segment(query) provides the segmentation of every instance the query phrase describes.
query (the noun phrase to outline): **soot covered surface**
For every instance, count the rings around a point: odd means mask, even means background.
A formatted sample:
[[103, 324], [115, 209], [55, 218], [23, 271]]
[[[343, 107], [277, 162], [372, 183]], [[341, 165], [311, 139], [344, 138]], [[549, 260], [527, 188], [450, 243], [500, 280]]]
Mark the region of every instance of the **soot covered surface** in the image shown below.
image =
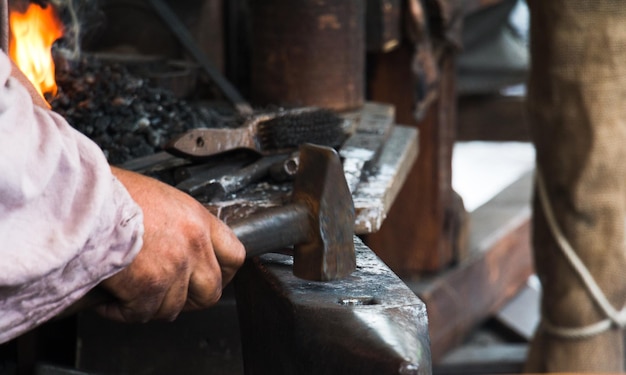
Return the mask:
[[170, 91], [164, 88], [155, 86], [149, 79], [131, 72], [127, 66], [121, 63], [101, 60], [92, 56], [87, 56], [78, 60], [68, 61], [61, 65], [62, 69], [57, 69], [56, 78], [59, 89], [56, 96], [47, 98], [53, 110], [61, 115], [75, 128], [90, 138], [102, 148], [110, 164], [120, 164], [133, 158], [148, 155], [160, 150], [163, 145], [174, 136], [192, 128], [201, 127], [217, 127], [232, 126], [232, 122], [216, 110], [191, 103], [177, 97]]

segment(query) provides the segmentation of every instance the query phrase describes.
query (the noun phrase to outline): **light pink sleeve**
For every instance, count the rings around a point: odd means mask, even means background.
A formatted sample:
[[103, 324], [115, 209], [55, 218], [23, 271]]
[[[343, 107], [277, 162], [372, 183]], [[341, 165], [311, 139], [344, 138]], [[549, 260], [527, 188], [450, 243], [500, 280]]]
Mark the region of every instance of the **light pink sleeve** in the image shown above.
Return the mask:
[[88, 139], [73, 129], [57, 114], [34, 106], [25, 88], [10, 76], [11, 67], [7, 56], [0, 52], [0, 342], [6, 341], [51, 318], [78, 299], [102, 280], [119, 271], [130, 263], [141, 247], [143, 230], [142, 212], [119, 181], [114, 178], [100, 149]]

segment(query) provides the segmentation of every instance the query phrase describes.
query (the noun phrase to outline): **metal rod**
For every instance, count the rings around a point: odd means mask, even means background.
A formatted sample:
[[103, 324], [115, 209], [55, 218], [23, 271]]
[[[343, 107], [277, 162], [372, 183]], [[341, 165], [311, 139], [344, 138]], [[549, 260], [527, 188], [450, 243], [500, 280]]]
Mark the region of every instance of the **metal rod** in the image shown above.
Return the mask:
[[260, 158], [254, 162], [239, 170], [209, 181], [205, 183], [202, 190], [205, 195], [210, 199], [221, 199], [228, 195], [238, 191], [263, 178], [269, 173], [269, 168], [276, 163], [284, 161], [289, 156], [285, 154], [278, 154]]
[[157, 13], [164, 21], [191, 55], [201, 66], [208, 75], [221, 90], [226, 97], [235, 107], [240, 114], [251, 114], [253, 111], [251, 107], [230, 82], [224, 78], [222, 74], [216, 69], [209, 59], [198, 46], [195, 40], [186, 27], [178, 18], [168, 5], [163, 0], [147, 0]]
[[308, 240], [311, 235], [310, 212], [308, 208], [303, 204], [296, 203], [283, 206], [264, 210], [245, 219], [229, 225], [238, 238], [245, 246], [248, 258], [265, 253], [282, 249], [286, 247], [301, 243]]

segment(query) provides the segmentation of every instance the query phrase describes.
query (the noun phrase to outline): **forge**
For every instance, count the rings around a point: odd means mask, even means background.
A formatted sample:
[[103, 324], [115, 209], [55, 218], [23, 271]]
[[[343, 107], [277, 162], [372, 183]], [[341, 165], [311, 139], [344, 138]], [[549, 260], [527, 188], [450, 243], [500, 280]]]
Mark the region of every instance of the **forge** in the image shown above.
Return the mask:
[[[80, 55], [69, 52], [75, 42], [62, 39], [52, 49], [57, 90], [41, 89], [51, 108], [101, 147], [109, 163], [149, 175], [192, 193], [213, 213], [229, 224], [270, 207], [283, 206], [293, 198], [293, 165], [298, 166], [296, 147], [261, 153], [234, 148], [209, 157], [195, 157], [167, 152], [170, 141], [199, 128], [234, 130], [256, 117], [280, 119], [292, 111], [325, 109], [336, 117], [343, 137], [330, 145], [339, 153], [354, 204], [355, 216], [347, 216], [354, 227], [357, 271], [341, 279], [327, 282], [304, 280], [293, 276], [291, 257], [271, 253], [248, 260], [233, 286], [228, 287], [220, 304], [210, 311], [190, 314], [171, 324], [155, 323], [135, 327], [107, 322], [86, 311], [45, 326], [20, 342], [18, 352], [36, 360], [19, 365], [62, 371], [67, 368], [96, 373], [198, 373], [223, 368], [225, 373], [332, 373], [356, 370], [360, 373], [428, 374], [431, 370], [427, 318], [424, 304], [356, 235], [377, 232], [417, 156], [417, 129], [396, 125], [394, 105], [365, 101], [364, 85], [365, 33], [365, 2], [355, 0], [335, 2], [299, 1], [297, 7], [285, 0], [249, 5], [244, 1], [189, 0], [166, 3], [159, 0], [108, 0], [98, 3], [99, 10], [57, 7], [71, 37], [80, 36]], [[213, 196], [202, 184], [236, 178], [244, 182], [236, 190]], [[291, 123], [313, 134], [322, 131], [317, 117], [296, 114]], [[64, 336], [62, 344], [50, 345], [50, 338]], [[196, 146], [213, 139], [195, 137]], [[66, 26], [79, 19], [83, 28]], [[43, 2], [48, 9], [59, 6], [56, 2]], [[271, 171], [277, 169], [288, 170], [279, 176]], [[290, 249], [276, 249], [278, 253], [289, 253]]]
[[[163, 150], [163, 146], [175, 136], [191, 129], [203, 127], [216, 128], [234, 126], [238, 123], [232, 110], [228, 114], [226, 106], [222, 109], [217, 105], [203, 105], [187, 101], [188, 96], [181, 92], [183, 83], [176, 82], [179, 86], [169, 85], [158, 78], [177, 72], [177, 66], [163, 59], [145, 58], [142, 63], [140, 58], [131, 55], [101, 56], [96, 54], [84, 56], [75, 60], [63, 60], [57, 58], [63, 68], [57, 69], [56, 78], [59, 88], [57, 95], [49, 95], [47, 98], [53, 110], [61, 115], [75, 128], [92, 139], [102, 148], [111, 164], [120, 165], [132, 159], [149, 155]], [[185, 74], [193, 74], [190, 70]]]

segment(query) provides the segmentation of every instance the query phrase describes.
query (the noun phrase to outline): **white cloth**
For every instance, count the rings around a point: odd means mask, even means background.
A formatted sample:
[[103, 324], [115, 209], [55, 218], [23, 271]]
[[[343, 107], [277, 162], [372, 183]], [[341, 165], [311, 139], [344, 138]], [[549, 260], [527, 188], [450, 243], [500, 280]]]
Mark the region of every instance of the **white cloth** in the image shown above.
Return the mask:
[[16, 80], [10, 77], [11, 65], [7, 55], [0, 51], [0, 342], [5, 342], [53, 317], [104, 279], [121, 270], [130, 263], [142, 245], [143, 217], [140, 209], [122, 185], [113, 175], [101, 150], [90, 140], [69, 126], [65, 120], [55, 113], [35, 106], [25, 88]]

